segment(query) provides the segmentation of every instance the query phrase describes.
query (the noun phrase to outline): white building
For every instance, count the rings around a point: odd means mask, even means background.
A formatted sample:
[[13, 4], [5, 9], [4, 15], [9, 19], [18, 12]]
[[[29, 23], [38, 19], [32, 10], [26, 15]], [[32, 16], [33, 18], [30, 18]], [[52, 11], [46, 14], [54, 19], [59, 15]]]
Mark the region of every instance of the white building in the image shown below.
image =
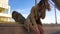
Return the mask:
[[11, 17], [10, 12], [10, 7], [8, 3], [8, 0], [0, 0], [0, 21], [5, 21], [9, 22]]

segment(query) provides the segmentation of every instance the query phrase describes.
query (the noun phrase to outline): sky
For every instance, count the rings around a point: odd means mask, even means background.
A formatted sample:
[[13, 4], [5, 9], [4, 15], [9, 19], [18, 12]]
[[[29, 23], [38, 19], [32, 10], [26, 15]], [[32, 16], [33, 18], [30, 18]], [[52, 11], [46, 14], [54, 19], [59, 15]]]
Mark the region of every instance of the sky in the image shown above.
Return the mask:
[[[9, 4], [11, 8], [11, 15], [13, 11], [16, 11], [20, 13], [26, 18], [27, 18], [27, 17], [30, 13], [31, 8], [34, 6], [35, 6], [35, 1], [33, 0], [9, 0]], [[55, 22], [55, 12], [54, 14], [55, 10], [53, 9], [55, 9], [53, 5], [55, 4], [51, 1], [48, 3], [50, 3], [51, 9], [52, 10], [48, 11], [46, 9], [46, 15], [45, 19], [41, 19], [42, 23], [47, 24], [54, 24]], [[59, 25], [60, 22], [60, 13], [58, 9], [56, 9], [57, 17], [57, 21]], [[39, 1], [40, 0], [37, 0], [37, 4]], [[51, 3], [52, 3], [52, 4], [51, 5]]]

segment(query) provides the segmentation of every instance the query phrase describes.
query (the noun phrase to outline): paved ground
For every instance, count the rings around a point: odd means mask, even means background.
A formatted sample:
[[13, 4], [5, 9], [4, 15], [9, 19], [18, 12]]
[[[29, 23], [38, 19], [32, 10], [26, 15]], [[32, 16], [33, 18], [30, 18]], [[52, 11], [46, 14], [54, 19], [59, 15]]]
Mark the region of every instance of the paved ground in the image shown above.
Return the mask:
[[[23, 27], [20, 26], [22, 25], [14, 24], [0, 24], [0, 34], [28, 34], [26, 30], [25, 31]], [[48, 24], [50, 25], [46, 24], [44, 26], [43, 24], [44, 31], [45, 29], [45, 34], [60, 34], [60, 24]]]
[[46, 24], [45, 24], [43, 28], [44, 28], [45, 32], [45, 34], [60, 34], [60, 24], [48, 24], [50, 25]]

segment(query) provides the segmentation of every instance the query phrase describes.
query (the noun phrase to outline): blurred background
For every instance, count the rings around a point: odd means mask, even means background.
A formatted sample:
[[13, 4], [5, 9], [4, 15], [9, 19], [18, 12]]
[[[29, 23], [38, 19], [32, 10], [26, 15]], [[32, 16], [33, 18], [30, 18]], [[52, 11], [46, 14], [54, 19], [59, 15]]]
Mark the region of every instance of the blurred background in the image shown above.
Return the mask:
[[[26, 19], [27, 17], [30, 14], [30, 11], [33, 6], [35, 6], [36, 4], [39, 3], [40, 0], [0, 0], [0, 23], [4, 23], [4, 24], [0, 24], [0, 34], [4, 33], [3, 34], [11, 34], [14, 33], [14, 34], [17, 34], [18, 33], [19, 34], [20, 33], [20, 34], [24, 32], [25, 32], [24, 34], [26, 33], [25, 30], [23, 28], [20, 24], [19, 25], [17, 25], [16, 24], [14, 25], [14, 24], [9, 24], [9, 23], [15, 23], [15, 20], [12, 18], [12, 13], [13, 11], [16, 11], [22, 14]], [[50, 7], [51, 9], [50, 12], [48, 10], [46, 10], [46, 16], [45, 19], [41, 19], [42, 23], [43, 23], [43, 28], [45, 32], [45, 34], [60, 34], [60, 12], [58, 9], [55, 5], [54, 2], [56, 3], [57, 2], [58, 3], [57, 5], [60, 4], [59, 2], [60, 0], [57, 1], [57, 0], [50, 0], [48, 1], [50, 5]], [[8, 23], [8, 24], [5, 24], [5, 23]], [[3, 26], [2, 28], [1, 26]], [[53, 1], [54, 1], [54, 2]], [[56, 1], [56, 2], [55, 2]], [[60, 5], [59, 5], [60, 6]]]
[[[31, 8], [34, 6], [35, 6], [35, 4], [39, 3], [40, 0], [9, 0], [9, 4], [11, 8], [10, 14], [11, 13], [12, 15], [12, 11], [16, 10], [16, 11], [20, 13], [26, 18], [27, 18], [27, 17], [30, 13]], [[60, 14], [59, 10], [55, 7], [55, 4], [51, 1], [53, 0], [49, 0], [49, 1], [51, 8], [50, 12], [46, 10], [46, 15], [45, 19], [42, 20], [41, 18], [41, 20], [43, 24], [56, 24], [54, 23], [60, 24]]]

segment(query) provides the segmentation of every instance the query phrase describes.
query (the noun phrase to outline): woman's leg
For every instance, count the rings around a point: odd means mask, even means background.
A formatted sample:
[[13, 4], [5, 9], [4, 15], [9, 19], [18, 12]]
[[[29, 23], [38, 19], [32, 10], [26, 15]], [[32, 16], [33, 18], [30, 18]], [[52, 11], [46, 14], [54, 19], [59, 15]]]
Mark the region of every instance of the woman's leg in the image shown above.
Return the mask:
[[40, 34], [44, 34], [44, 31], [41, 25], [39, 24], [38, 23], [38, 28], [40, 32]]
[[40, 34], [40, 32], [37, 25], [35, 28], [34, 26], [30, 26], [30, 28], [34, 33], [35, 34]]

